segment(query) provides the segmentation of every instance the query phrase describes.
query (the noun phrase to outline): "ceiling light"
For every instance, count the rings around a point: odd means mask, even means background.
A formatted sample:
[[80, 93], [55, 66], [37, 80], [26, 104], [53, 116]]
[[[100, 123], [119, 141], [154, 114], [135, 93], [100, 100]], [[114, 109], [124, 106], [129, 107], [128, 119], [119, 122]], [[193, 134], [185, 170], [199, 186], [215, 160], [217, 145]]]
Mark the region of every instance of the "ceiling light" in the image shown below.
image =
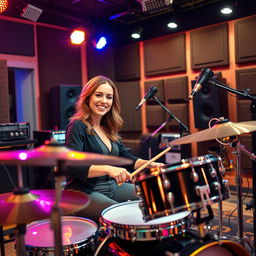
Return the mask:
[[7, 8], [8, 4], [8, 0], [0, 0], [0, 13], [3, 13]]
[[78, 45], [82, 44], [82, 43], [85, 39], [85, 32], [81, 30], [76, 30], [78, 29], [74, 30], [70, 36], [71, 42], [72, 44], [76, 44]]
[[230, 7], [226, 7], [221, 9], [221, 13], [227, 15], [232, 13], [232, 9]]
[[140, 33], [136, 32], [135, 32], [131, 34], [131, 37], [135, 39], [139, 39], [141, 37]]
[[168, 27], [172, 29], [179, 27], [178, 26], [175, 22], [171, 22], [167, 24]]

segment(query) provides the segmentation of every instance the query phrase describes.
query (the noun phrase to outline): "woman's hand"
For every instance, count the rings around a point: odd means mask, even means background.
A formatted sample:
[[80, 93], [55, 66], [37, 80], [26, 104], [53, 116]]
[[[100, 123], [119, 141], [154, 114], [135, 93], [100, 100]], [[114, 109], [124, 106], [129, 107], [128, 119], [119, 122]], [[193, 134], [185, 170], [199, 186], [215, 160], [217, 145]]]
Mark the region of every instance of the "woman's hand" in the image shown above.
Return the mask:
[[131, 179], [131, 174], [124, 168], [119, 167], [109, 166], [108, 173], [107, 173], [110, 177], [114, 178], [117, 183], [117, 184], [121, 184]]
[[[149, 162], [149, 160], [139, 159], [135, 162], [135, 170], [142, 166], [143, 165]], [[145, 167], [146, 168], [150, 168], [159, 167], [163, 167], [164, 165], [163, 163], [157, 162], [152, 162]]]

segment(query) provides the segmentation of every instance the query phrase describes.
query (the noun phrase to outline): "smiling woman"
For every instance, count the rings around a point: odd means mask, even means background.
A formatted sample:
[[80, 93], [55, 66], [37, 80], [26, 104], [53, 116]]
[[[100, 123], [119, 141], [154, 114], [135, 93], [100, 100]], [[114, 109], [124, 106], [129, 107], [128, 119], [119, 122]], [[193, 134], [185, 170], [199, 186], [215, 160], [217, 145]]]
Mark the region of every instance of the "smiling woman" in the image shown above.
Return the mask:
[[[97, 221], [104, 209], [114, 204], [130, 200], [137, 200], [138, 198], [135, 194], [135, 186], [128, 181], [132, 178], [130, 172], [132, 172], [147, 162], [147, 161], [132, 155], [122, 142], [118, 133], [122, 126], [123, 120], [120, 114], [120, 105], [118, 92], [116, 86], [109, 78], [102, 76], [96, 76], [87, 83], [83, 88], [76, 105], [76, 112], [71, 119], [66, 134], [66, 146], [75, 150], [102, 154], [128, 158], [132, 160], [131, 166], [93, 165], [73, 168], [68, 171], [67, 189], [79, 190], [88, 194], [90, 201], [89, 206], [85, 208], [82, 212], [77, 213], [78, 216], [82, 216]], [[163, 164], [152, 162], [149, 167], [157, 166]]]

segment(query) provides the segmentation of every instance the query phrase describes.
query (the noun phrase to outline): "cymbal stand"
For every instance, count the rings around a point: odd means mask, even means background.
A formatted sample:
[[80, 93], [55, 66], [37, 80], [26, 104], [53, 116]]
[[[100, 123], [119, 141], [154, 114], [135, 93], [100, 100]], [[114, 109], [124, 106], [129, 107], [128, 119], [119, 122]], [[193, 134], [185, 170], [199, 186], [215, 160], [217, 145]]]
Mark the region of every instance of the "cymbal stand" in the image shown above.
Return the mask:
[[240, 244], [244, 246], [244, 241], [247, 241], [251, 248], [251, 245], [247, 237], [244, 237], [243, 218], [242, 190], [242, 186], [241, 167], [241, 160], [240, 162], [241, 151], [247, 154], [251, 159], [255, 160], [256, 156], [245, 149], [244, 145], [241, 145], [239, 141], [235, 141], [237, 142], [232, 142], [231, 145], [234, 149], [234, 152], [233, 152], [236, 156], [236, 178], [237, 192], [237, 196], [238, 224], [238, 229], [237, 238]]
[[62, 233], [61, 216], [62, 214], [61, 209], [59, 206], [61, 200], [62, 192], [62, 184], [64, 176], [63, 174], [66, 167], [64, 165], [64, 161], [58, 161], [57, 164], [57, 171], [55, 174], [55, 201], [54, 205], [52, 209], [51, 218], [51, 228], [54, 232], [54, 239], [55, 243], [54, 254], [56, 256], [61, 256], [62, 254]]

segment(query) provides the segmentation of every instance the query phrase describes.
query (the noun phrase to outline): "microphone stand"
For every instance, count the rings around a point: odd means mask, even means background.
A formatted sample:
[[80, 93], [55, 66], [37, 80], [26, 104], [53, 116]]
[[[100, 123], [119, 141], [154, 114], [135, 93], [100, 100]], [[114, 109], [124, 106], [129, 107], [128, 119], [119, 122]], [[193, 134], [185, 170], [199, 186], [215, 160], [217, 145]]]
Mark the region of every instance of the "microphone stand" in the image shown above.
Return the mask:
[[185, 131], [187, 132], [189, 131], [188, 127], [184, 124], [168, 109], [161, 103], [155, 95], [153, 98], [170, 116], [172, 118], [179, 124], [179, 128], [180, 136], [181, 137], [183, 136], [183, 132]]
[[151, 158], [151, 146], [149, 145], [150, 141], [155, 134], [159, 131], [172, 119], [176, 120], [179, 125], [179, 129], [180, 137], [182, 137], [184, 131], [189, 131], [187, 126], [180, 121], [175, 115], [162, 104], [156, 96], [154, 96], [153, 99], [166, 111], [169, 115], [168, 119], [164, 122], [149, 136], [143, 141], [143, 145], [144, 143], [148, 143], [149, 157], [150, 160]]
[[[207, 83], [212, 85], [226, 90], [242, 97], [250, 100], [251, 102], [250, 110], [252, 115], [252, 120], [256, 120], [256, 97], [252, 95], [249, 94], [248, 90], [243, 90], [242, 92], [234, 89], [217, 80], [212, 78], [207, 81]], [[240, 242], [243, 246], [243, 238], [244, 240], [243, 233], [243, 215], [242, 200], [241, 183], [240, 162], [238, 158], [240, 157], [238, 153], [237, 159], [238, 163], [237, 164], [236, 178], [237, 182], [237, 192], [238, 214], [239, 219], [238, 228], [238, 237], [240, 241]], [[253, 199], [253, 216], [254, 238], [254, 242], [253, 249], [255, 253], [256, 245], [256, 200]], [[256, 164], [254, 160], [253, 162], [253, 176], [252, 174], [253, 182], [253, 196], [256, 195]], [[252, 145], [253, 153], [255, 153], [256, 151], [256, 134], [254, 131], [252, 134]], [[241, 150], [243, 148], [241, 147], [236, 146], [237, 151]], [[244, 149], [243, 152], [245, 152]]]

